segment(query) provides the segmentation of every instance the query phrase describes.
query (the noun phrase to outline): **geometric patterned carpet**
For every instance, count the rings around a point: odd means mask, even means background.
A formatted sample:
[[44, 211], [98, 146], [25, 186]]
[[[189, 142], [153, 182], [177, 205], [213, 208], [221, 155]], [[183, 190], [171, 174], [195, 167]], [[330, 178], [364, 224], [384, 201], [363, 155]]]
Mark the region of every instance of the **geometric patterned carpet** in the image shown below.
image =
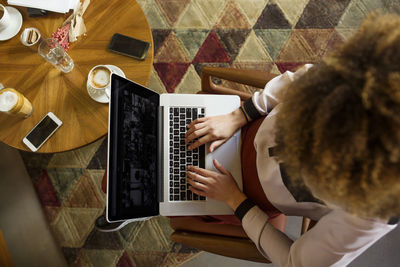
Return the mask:
[[[369, 12], [378, 9], [384, 12], [400, 13], [400, 0], [343, 0], [333, 1], [311, 0], [138, 0], [149, 22], [153, 34], [155, 54], [153, 69], [149, 84], [150, 88], [159, 92], [180, 93], [194, 93], [200, 90], [200, 69], [205, 65], [264, 70], [274, 73], [281, 73], [305, 63], [316, 62], [333, 48], [350, 36]], [[102, 138], [94, 143], [73, 151], [54, 154], [37, 154], [21, 151], [24, 162], [31, 177], [49, 222], [50, 227], [70, 266], [176, 266], [196, 256], [200, 252], [169, 241], [170, 229], [168, 219], [160, 216], [145, 222], [132, 223], [120, 231], [112, 233], [101, 233], [93, 229], [95, 219], [102, 214], [105, 207], [105, 195], [100, 189], [106, 161], [106, 140]], [[240, 88], [245, 91], [252, 88]]]

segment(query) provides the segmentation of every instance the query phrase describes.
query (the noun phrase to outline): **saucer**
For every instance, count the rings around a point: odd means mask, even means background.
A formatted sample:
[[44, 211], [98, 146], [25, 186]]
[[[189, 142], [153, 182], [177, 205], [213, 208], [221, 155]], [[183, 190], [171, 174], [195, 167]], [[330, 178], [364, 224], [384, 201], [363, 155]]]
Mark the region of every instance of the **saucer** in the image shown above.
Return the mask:
[[9, 6], [4, 7], [6, 8], [9, 14], [11, 22], [9, 26], [5, 29], [1, 31], [0, 32], [0, 41], [3, 41], [8, 40], [15, 36], [19, 31], [21, 29], [22, 23], [22, 15], [16, 8]]
[[[90, 97], [94, 100], [100, 103], [109, 103], [109, 97], [105, 90], [100, 90], [92, 89], [89, 85], [87, 80], [87, 90]], [[108, 67], [112, 70], [112, 73], [114, 73], [120, 76], [125, 78], [126, 77], [124, 73], [119, 67], [112, 65], [104, 65]]]

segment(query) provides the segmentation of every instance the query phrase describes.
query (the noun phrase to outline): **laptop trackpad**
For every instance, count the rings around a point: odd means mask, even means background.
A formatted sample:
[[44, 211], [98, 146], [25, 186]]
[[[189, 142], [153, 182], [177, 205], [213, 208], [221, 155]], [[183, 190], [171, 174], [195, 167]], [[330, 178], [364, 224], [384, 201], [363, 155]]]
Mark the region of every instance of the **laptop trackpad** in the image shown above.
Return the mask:
[[[230, 172], [235, 179], [240, 189], [242, 190], [242, 178], [241, 171], [240, 152], [239, 147], [240, 137], [240, 133], [237, 133], [225, 143], [217, 149], [212, 152], [206, 155], [206, 167], [207, 169], [219, 172], [215, 167], [213, 163], [213, 159], [217, 159], [222, 165], [226, 169]], [[208, 152], [208, 146], [207, 149]]]

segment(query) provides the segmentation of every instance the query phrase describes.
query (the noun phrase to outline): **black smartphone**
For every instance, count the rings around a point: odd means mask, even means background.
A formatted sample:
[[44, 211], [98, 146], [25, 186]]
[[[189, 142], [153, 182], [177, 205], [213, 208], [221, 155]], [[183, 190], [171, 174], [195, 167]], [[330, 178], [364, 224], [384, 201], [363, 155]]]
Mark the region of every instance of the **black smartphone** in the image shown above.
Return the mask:
[[51, 112], [49, 112], [23, 139], [23, 143], [27, 146], [34, 152], [36, 152], [50, 137], [62, 124], [62, 121]]
[[111, 51], [124, 55], [132, 57], [139, 60], [144, 60], [147, 55], [148, 52], [150, 47], [150, 43], [140, 40], [127, 36], [117, 33], [115, 34], [114, 34], [109, 44], [108, 49]]

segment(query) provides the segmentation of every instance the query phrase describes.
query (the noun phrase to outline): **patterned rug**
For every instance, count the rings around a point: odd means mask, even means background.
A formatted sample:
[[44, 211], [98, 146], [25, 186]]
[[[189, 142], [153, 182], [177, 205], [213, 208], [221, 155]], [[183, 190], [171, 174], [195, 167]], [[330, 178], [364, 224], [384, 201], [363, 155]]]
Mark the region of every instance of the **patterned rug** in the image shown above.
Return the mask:
[[[383, 11], [400, 13], [400, 0], [343, 0], [333, 1], [311, 0], [138, 0], [147, 17], [153, 33], [155, 54], [154, 65], [149, 87], [159, 92], [180, 93], [194, 93], [200, 90], [200, 76], [201, 68], [206, 65], [260, 70], [280, 73], [306, 63], [315, 62], [350, 36], [368, 13], [373, 10], [379, 9]], [[103, 213], [105, 206], [105, 196], [100, 187], [106, 161], [106, 142], [104, 138], [97, 142], [73, 151], [48, 155], [20, 152], [34, 184], [53, 233], [70, 266], [177, 266], [196, 256], [199, 252], [170, 241], [169, 236], [172, 232], [168, 219], [160, 216], [145, 222], [133, 223], [118, 232], [104, 234], [94, 230], [94, 220]], [[241, 88], [246, 91], [252, 88]]]

